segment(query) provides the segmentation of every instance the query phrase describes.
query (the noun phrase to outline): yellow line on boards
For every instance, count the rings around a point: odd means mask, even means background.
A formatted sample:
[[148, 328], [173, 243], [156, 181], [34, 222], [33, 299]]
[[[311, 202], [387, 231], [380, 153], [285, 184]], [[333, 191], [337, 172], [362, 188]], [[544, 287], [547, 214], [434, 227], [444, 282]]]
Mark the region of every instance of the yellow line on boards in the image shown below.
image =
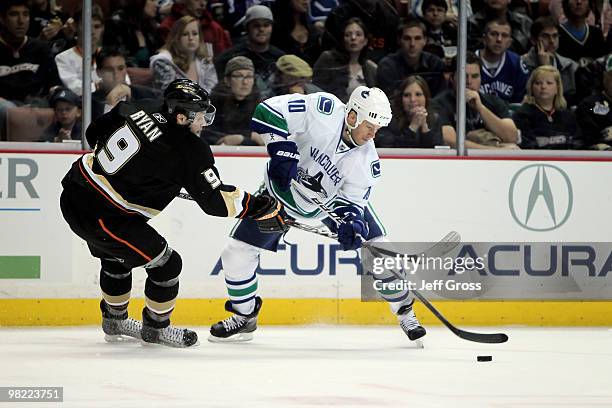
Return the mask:
[[[519, 325], [538, 326], [612, 326], [612, 302], [600, 301], [439, 301], [433, 303], [450, 321], [459, 326]], [[265, 299], [258, 323], [264, 325], [341, 324], [397, 324], [397, 319], [391, 314], [388, 304], [381, 302], [362, 302], [358, 299], [271, 299]], [[99, 324], [101, 320], [99, 308], [99, 299], [0, 299], [0, 326], [66, 326]], [[179, 299], [172, 317], [172, 323], [205, 326], [216, 322], [228, 316], [223, 307], [225, 299]], [[440, 324], [436, 318], [420, 304], [415, 303], [415, 312], [424, 326]], [[142, 299], [132, 299], [129, 309], [130, 316], [140, 319], [140, 314], [144, 303]]]

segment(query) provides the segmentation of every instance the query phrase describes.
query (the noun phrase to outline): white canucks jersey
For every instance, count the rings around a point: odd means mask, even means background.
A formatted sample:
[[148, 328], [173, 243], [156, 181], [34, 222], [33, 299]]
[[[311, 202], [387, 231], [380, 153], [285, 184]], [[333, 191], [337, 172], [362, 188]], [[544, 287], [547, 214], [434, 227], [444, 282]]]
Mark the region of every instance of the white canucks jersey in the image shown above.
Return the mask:
[[[333, 207], [351, 204], [363, 209], [367, 204], [371, 191], [381, 174], [380, 162], [372, 139], [364, 145], [350, 148], [343, 140], [342, 135], [344, 127], [345, 105], [332, 94], [320, 92], [307, 95], [295, 94], [277, 96], [266, 100], [258, 105], [252, 119], [251, 128], [262, 136], [267, 144], [288, 140], [296, 143], [300, 156], [298, 167], [298, 181], [317, 192]], [[270, 180], [266, 170], [265, 183], [267, 190], [280, 200], [285, 206], [289, 215], [296, 217], [319, 219], [324, 218], [317, 206], [303, 199], [292, 191], [284, 192]]]

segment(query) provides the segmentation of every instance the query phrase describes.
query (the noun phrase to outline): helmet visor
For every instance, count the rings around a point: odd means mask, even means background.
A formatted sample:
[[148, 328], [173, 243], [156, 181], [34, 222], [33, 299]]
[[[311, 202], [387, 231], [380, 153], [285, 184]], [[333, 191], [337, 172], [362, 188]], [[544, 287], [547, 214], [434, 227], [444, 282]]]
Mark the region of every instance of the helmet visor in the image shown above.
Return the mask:
[[210, 104], [204, 112], [204, 116], [205, 124], [206, 126], [210, 126], [213, 122], [215, 117], [216, 111], [216, 109], [214, 105]]

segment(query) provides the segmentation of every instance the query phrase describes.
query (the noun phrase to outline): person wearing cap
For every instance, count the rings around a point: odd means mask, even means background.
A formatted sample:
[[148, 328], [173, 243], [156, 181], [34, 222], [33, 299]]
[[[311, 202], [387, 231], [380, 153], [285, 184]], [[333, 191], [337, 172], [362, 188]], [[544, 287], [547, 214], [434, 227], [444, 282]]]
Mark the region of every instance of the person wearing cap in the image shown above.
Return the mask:
[[212, 91], [211, 98], [213, 105], [217, 108], [215, 120], [211, 126], [205, 129], [202, 136], [209, 144], [226, 145], [258, 145], [257, 140], [252, 139], [252, 132], [249, 125], [251, 117], [260, 101], [259, 93], [255, 85], [255, 74], [253, 62], [246, 57], [236, 56], [226, 63], [224, 77]]
[[214, 62], [218, 77], [223, 77], [226, 65], [230, 59], [236, 56], [243, 56], [249, 58], [254, 64], [256, 79], [256, 84], [261, 91], [266, 88], [268, 80], [273, 71], [273, 65], [281, 56], [286, 55], [284, 51], [270, 44], [274, 20], [271, 10], [263, 5], [256, 5], [249, 8], [245, 14], [244, 23], [247, 32], [243, 40], [239, 42], [234, 46], [216, 57]]
[[275, 64], [276, 71], [273, 75], [270, 86], [266, 91], [262, 92], [264, 99], [278, 95], [298, 93], [306, 95], [317, 92], [322, 92], [322, 89], [311, 83], [313, 71], [308, 63], [295, 55], [284, 55], [277, 60]]
[[580, 103], [577, 109], [576, 116], [586, 142], [592, 149], [599, 150], [612, 150], [612, 53], [609, 53], [604, 60], [604, 69], [602, 76], [603, 88], [596, 94], [589, 96]]
[[57, 87], [50, 97], [50, 104], [54, 111], [54, 118], [53, 122], [43, 133], [40, 141], [47, 142], [60, 142], [64, 140], [81, 140], [81, 117], [80, 100], [79, 96], [66, 87]]

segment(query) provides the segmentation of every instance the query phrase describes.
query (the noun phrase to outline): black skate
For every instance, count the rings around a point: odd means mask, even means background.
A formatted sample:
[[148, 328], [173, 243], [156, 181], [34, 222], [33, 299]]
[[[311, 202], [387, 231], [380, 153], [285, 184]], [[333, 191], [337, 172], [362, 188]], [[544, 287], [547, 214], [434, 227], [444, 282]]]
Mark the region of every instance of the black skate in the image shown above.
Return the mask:
[[213, 325], [210, 330], [210, 335], [208, 339], [211, 342], [242, 342], [252, 340], [253, 334], [257, 327], [257, 317], [262, 305], [262, 301], [260, 297], [256, 297], [254, 311], [248, 315], [244, 315], [239, 313], [233, 309], [231, 301], [226, 301], [225, 306], [225, 310], [234, 314], [228, 318]]
[[110, 313], [108, 309], [109, 307], [104, 300], [101, 300], [100, 307], [102, 314], [102, 328], [105, 334], [105, 340], [112, 343], [117, 342], [134, 341], [132, 340], [141, 339], [142, 322], [128, 317], [128, 313], [126, 309], [124, 313], [119, 315]]
[[403, 306], [398, 310], [398, 318], [400, 322], [400, 326], [405, 333], [411, 341], [417, 340], [426, 335], [426, 331], [424, 327], [421, 326], [412, 308], [414, 301], [414, 299], [411, 303]]
[[[183, 348], [199, 345], [197, 333], [188, 329], [177, 328], [167, 323], [160, 323], [150, 318], [146, 309], [143, 309], [142, 339], [145, 344], [159, 344], [172, 347]], [[161, 327], [165, 324], [168, 324], [166, 327]]]

